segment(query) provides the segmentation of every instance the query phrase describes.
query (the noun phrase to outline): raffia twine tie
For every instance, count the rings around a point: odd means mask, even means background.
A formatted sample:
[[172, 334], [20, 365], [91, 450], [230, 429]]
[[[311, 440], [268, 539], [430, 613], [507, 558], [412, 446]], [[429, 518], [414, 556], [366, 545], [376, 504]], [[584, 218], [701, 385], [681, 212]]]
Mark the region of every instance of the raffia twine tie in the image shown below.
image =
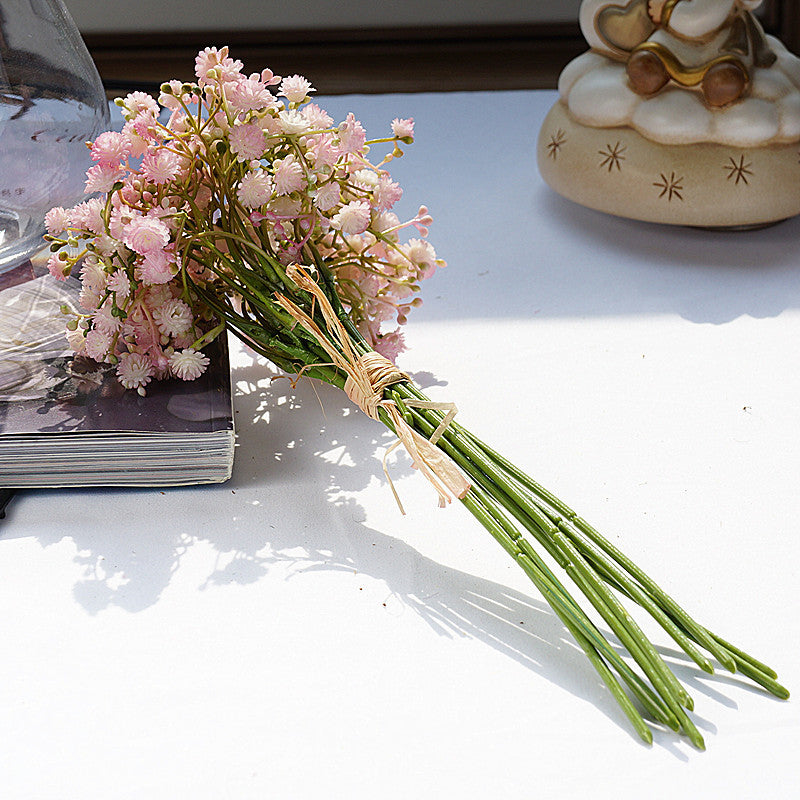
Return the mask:
[[469, 489], [470, 484], [452, 460], [435, 444], [456, 413], [453, 403], [409, 400], [404, 403], [410, 407], [443, 410], [447, 413], [430, 440], [422, 436], [407, 423], [394, 400], [383, 397], [387, 387], [410, 378], [397, 369], [392, 362], [375, 352], [356, 355], [347, 333], [321, 288], [301, 266], [292, 264], [287, 270], [287, 276], [300, 288], [310, 293], [318, 304], [327, 329], [327, 335], [308, 314], [283, 295], [276, 295], [276, 302], [283, 308], [319, 342], [331, 359], [332, 364], [344, 371], [347, 376], [344, 389], [349, 398], [371, 418], [378, 420], [382, 409], [389, 418], [399, 440], [384, 454], [383, 469], [401, 513], [405, 513], [388, 471], [385, 458], [400, 444], [404, 446], [416, 467], [434, 487], [439, 497], [439, 506], [443, 507], [454, 498], [462, 499]]

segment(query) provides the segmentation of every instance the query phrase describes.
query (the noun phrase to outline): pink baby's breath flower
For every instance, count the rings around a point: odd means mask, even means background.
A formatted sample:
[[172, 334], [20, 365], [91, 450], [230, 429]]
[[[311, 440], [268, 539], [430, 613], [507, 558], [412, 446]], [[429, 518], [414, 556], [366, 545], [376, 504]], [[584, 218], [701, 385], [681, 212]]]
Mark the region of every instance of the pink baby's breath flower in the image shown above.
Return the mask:
[[219, 50], [215, 47], [208, 47], [199, 52], [195, 60], [195, 74], [202, 85], [209, 79], [209, 70], [214, 69], [218, 80], [224, 82], [235, 80], [243, 66], [242, 62], [228, 57], [229, 47], [225, 46]]
[[230, 149], [240, 161], [248, 161], [260, 159], [264, 152], [266, 145], [264, 133], [260, 126], [254, 123], [250, 123], [232, 127], [229, 137]]
[[312, 126], [309, 121], [298, 109], [285, 109], [278, 114], [277, 123], [279, 131], [285, 134], [292, 135], [299, 135], [308, 132]]
[[180, 165], [180, 157], [175, 153], [165, 149], [161, 148], [149, 152], [144, 156], [141, 166], [141, 172], [148, 180], [157, 185], [167, 183], [175, 177]]
[[127, 114], [127, 119], [132, 119], [144, 112], [157, 116], [160, 111], [158, 104], [150, 95], [140, 91], [135, 91], [127, 95], [121, 102], [122, 107]]
[[404, 119], [395, 118], [391, 124], [393, 134], [400, 139], [413, 138], [414, 134], [414, 118]]
[[101, 330], [97, 328], [92, 328], [86, 335], [84, 353], [95, 361], [104, 362], [108, 355], [112, 339], [112, 333]]
[[403, 195], [403, 191], [399, 184], [395, 182], [387, 175], [381, 175], [373, 195], [376, 208], [380, 210], [387, 210], [393, 207], [395, 203], [399, 201]]
[[125, 173], [124, 169], [121, 165], [97, 164], [89, 169], [86, 174], [87, 178], [85, 183], [86, 193], [93, 193], [98, 192], [103, 193], [109, 192], [115, 183], [123, 178]]
[[400, 225], [399, 219], [395, 213], [390, 211], [381, 211], [375, 215], [372, 226], [374, 231], [375, 230], [385, 234], [391, 232]]
[[122, 238], [125, 245], [135, 252], [144, 255], [152, 254], [162, 249], [169, 243], [170, 233], [166, 224], [162, 221], [153, 217], [134, 216], [126, 226]]
[[429, 242], [419, 239], [414, 238], [409, 240], [406, 244], [401, 246], [401, 249], [408, 260], [417, 267], [420, 278], [429, 278], [435, 271], [437, 266], [435, 250]]
[[108, 334], [113, 334], [120, 330], [122, 324], [122, 320], [112, 314], [112, 306], [109, 304], [105, 304], [94, 312], [92, 316], [94, 322], [94, 326], [93, 330], [98, 330]]
[[377, 187], [379, 180], [378, 174], [372, 169], [358, 169], [352, 176], [352, 181], [357, 187], [368, 190], [371, 190]]
[[98, 291], [89, 284], [84, 284], [80, 292], [78, 299], [79, 304], [85, 309], [92, 311], [98, 307], [102, 301], [102, 293]]
[[143, 111], [131, 120], [131, 126], [127, 132], [129, 136], [135, 134], [142, 139], [151, 144], [155, 144], [159, 143], [163, 135], [157, 123], [156, 115], [149, 111]]
[[107, 283], [107, 274], [102, 264], [94, 256], [89, 256], [84, 260], [80, 275], [83, 288], [89, 288], [97, 293], [101, 293], [106, 289]]
[[99, 135], [92, 144], [91, 149], [91, 155], [92, 159], [102, 164], [106, 164], [115, 166], [130, 156], [131, 144], [128, 136], [121, 132], [107, 131]]
[[264, 170], [259, 168], [248, 173], [241, 180], [237, 191], [237, 195], [240, 201], [246, 208], [255, 209], [260, 207], [269, 201], [272, 196], [273, 190], [272, 181], [270, 177]]
[[121, 384], [126, 388], [138, 390], [139, 394], [144, 394], [144, 388], [150, 381], [155, 372], [152, 362], [147, 356], [139, 353], [123, 353], [120, 358], [116, 371]]
[[45, 214], [45, 225], [49, 234], [53, 235], [57, 235], [65, 231], [71, 225], [70, 213], [62, 207], [53, 207]]
[[200, 376], [205, 370], [209, 363], [209, 359], [202, 352], [189, 348], [181, 351], [177, 351], [172, 354], [169, 359], [169, 366], [175, 376], [186, 381], [193, 380]]
[[305, 187], [306, 182], [301, 165], [294, 156], [290, 154], [283, 159], [274, 162], [275, 167], [274, 178], [275, 191], [279, 195], [285, 195], [300, 190]]
[[331, 220], [331, 225], [346, 234], [359, 234], [366, 230], [370, 221], [370, 205], [365, 201], [351, 201], [340, 209]]
[[330, 128], [333, 123], [333, 119], [321, 107], [314, 103], [310, 103], [303, 106], [300, 113], [305, 117], [308, 122], [313, 128], [320, 129], [325, 129]]
[[59, 281], [65, 281], [71, 270], [71, 268], [68, 262], [60, 260], [57, 253], [52, 253], [49, 257], [47, 263], [47, 268], [50, 275]]
[[308, 145], [308, 154], [312, 160], [315, 170], [319, 172], [323, 172], [337, 163], [339, 156], [339, 150], [333, 139], [332, 135], [328, 134], [315, 136], [313, 141]]
[[146, 254], [142, 262], [138, 268], [138, 274], [139, 278], [143, 283], [151, 285], [159, 285], [166, 284], [173, 278], [176, 271], [175, 260], [175, 256], [163, 250], [157, 250]]
[[160, 331], [171, 337], [183, 335], [192, 327], [193, 317], [190, 307], [184, 302], [178, 298], [173, 298], [156, 308], [153, 312], [153, 317]]
[[317, 189], [314, 199], [314, 203], [319, 210], [324, 211], [328, 211], [335, 207], [340, 201], [340, 187], [338, 183], [334, 181], [330, 181]]
[[126, 122], [123, 128], [122, 133], [126, 135], [129, 143], [131, 157], [138, 158], [142, 156], [147, 150], [148, 144], [147, 140], [140, 135], [136, 129], [136, 119], [132, 118]]
[[248, 78], [241, 77], [237, 80], [229, 83], [226, 89], [226, 94], [230, 107], [239, 112], [254, 111], [271, 107], [274, 103], [274, 97], [265, 85], [255, 75]]
[[307, 79], [302, 76], [296, 74], [284, 78], [280, 86], [279, 94], [285, 97], [291, 103], [302, 103], [310, 93], [316, 91]]
[[105, 222], [103, 218], [104, 202], [98, 198], [91, 198], [87, 201], [76, 205], [71, 211], [72, 221], [75, 226], [99, 235], [105, 233]]
[[379, 335], [374, 343], [375, 350], [386, 358], [394, 363], [399, 355], [407, 349], [404, 340], [403, 333], [398, 329], [390, 333]]
[[108, 278], [107, 285], [108, 290], [112, 292], [117, 296], [118, 300], [129, 297], [131, 287], [129, 278], [124, 270], [117, 270]]
[[357, 120], [352, 112], [349, 112], [344, 122], [338, 126], [338, 134], [341, 150], [345, 153], [358, 153], [362, 152], [366, 139], [366, 133], [361, 123]]

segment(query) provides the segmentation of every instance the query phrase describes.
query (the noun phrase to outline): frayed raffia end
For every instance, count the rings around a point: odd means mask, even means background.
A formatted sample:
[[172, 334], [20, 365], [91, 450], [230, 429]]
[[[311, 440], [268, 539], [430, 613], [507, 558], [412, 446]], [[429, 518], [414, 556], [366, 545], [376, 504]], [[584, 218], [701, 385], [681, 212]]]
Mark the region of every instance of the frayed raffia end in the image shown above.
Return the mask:
[[389, 475], [386, 460], [390, 452], [402, 443], [415, 465], [433, 486], [439, 497], [439, 506], [443, 507], [454, 498], [462, 499], [471, 486], [452, 460], [435, 445], [457, 411], [453, 404], [408, 400], [406, 406], [446, 411], [446, 416], [429, 441], [408, 425], [396, 403], [391, 399], [384, 398], [384, 392], [391, 385], [410, 378], [401, 372], [386, 358], [375, 352], [356, 355], [347, 333], [323, 291], [304, 269], [298, 265], [292, 265], [286, 269], [287, 276], [300, 288], [312, 295], [318, 304], [327, 329], [327, 333], [304, 311], [283, 295], [276, 295], [276, 302], [313, 336], [325, 350], [334, 365], [344, 371], [347, 377], [344, 389], [352, 401], [373, 419], [378, 419], [382, 409], [389, 417], [399, 440], [387, 451], [383, 461], [384, 470], [401, 513], [405, 512]]

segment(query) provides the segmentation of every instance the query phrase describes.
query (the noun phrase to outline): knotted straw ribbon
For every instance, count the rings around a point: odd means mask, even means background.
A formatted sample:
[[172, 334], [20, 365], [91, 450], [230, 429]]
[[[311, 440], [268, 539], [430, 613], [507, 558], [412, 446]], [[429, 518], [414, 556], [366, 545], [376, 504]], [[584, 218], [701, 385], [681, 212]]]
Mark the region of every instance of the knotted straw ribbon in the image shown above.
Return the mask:
[[410, 455], [413, 463], [434, 487], [439, 495], [439, 506], [443, 507], [454, 498], [462, 499], [471, 485], [449, 457], [434, 445], [457, 412], [452, 403], [410, 400], [404, 402], [410, 407], [448, 411], [429, 441], [407, 424], [394, 400], [384, 398], [384, 392], [389, 386], [409, 378], [387, 359], [374, 351], [359, 355], [353, 349], [348, 335], [323, 291], [303, 268], [295, 264], [288, 267], [285, 273], [297, 286], [310, 294], [318, 304], [327, 329], [327, 335], [308, 314], [283, 295], [276, 295], [276, 302], [285, 310], [316, 339], [330, 357], [332, 364], [347, 374], [344, 390], [350, 399], [370, 417], [377, 420], [381, 409], [389, 416], [398, 440], [384, 455], [384, 471], [401, 512], [405, 513], [386, 466], [386, 458], [393, 449], [402, 444]]

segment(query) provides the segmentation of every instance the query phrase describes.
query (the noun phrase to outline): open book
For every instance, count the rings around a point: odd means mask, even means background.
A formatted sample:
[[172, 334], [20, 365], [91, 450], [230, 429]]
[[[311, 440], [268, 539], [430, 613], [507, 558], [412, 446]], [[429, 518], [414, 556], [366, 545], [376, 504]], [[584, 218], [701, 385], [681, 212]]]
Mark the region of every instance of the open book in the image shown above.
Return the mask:
[[116, 380], [114, 367], [72, 355], [64, 335], [65, 317], [60, 308], [65, 304], [75, 307], [80, 286], [76, 279], [61, 283], [46, 275], [38, 275], [29, 262], [0, 275], [0, 487], [131, 486], [158, 486], [221, 482], [231, 476], [234, 447], [234, 433], [228, 353], [224, 338], [206, 351], [212, 360], [206, 373], [194, 381], [169, 380], [150, 384], [145, 398], [120, 386]]

